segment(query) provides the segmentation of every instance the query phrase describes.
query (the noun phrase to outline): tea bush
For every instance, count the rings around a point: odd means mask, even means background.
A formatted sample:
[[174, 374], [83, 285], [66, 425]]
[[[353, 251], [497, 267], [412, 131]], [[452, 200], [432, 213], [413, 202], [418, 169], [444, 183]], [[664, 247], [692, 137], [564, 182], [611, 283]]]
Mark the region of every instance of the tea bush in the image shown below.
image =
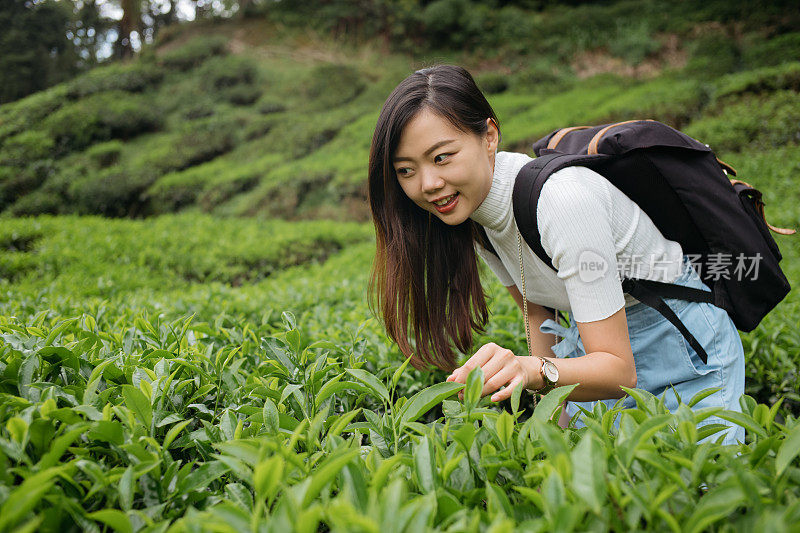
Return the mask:
[[[610, 530], [790, 529], [800, 517], [800, 423], [794, 415], [783, 415], [781, 400], [769, 407], [743, 395], [740, 412], [690, 409], [691, 401], [670, 414], [661, 400], [635, 388], [626, 390], [638, 403], [633, 410], [605, 407], [581, 415], [587, 427], [561, 429], [555, 425], [560, 403], [573, 386], [554, 389], [533, 409], [525, 392], [498, 406], [480, 397], [482, 374], [473, 371], [465, 385], [443, 382], [444, 372], [421, 372], [406, 366], [367, 311], [363, 291], [374, 244], [355, 240], [325, 262], [286, 270], [244, 287], [179, 279], [175, 258], [192, 258], [202, 264], [222, 266], [234, 250], [272, 246], [261, 234], [283, 235], [299, 225], [183, 216], [144, 221], [108, 221], [90, 218], [41, 218], [4, 225], [0, 243], [30, 239], [29, 252], [7, 251], [2, 255], [33, 256], [37, 271], [20, 277], [14, 286], [0, 284], [0, 465], [0, 526], [48, 529], [199, 530], [239, 531], [252, 528], [414, 531], [431, 529]], [[518, 314], [502, 311], [514, 305], [496, 282], [489, 282], [493, 313], [489, 336], [505, 330], [518, 342], [523, 336]], [[747, 441], [735, 447], [716, 444], [721, 425], [702, 423], [711, 413], [747, 428]], [[351, 227], [360, 240], [372, 234], [369, 226], [307, 225], [294, 235], [295, 240], [314, 230], [340, 236]], [[176, 251], [187, 238], [192, 244]]]
[[66, 101], [67, 84], [61, 84], [34, 94], [12, 103], [0, 106], [0, 143], [4, 143], [7, 138], [18, 133], [32, 129], [39, 129], [41, 121], [61, 107]]
[[710, 145], [717, 153], [745, 150], [754, 151], [781, 147], [788, 144], [800, 142], [800, 94], [794, 91], [777, 91], [768, 98], [763, 98], [753, 95], [744, 95], [734, 100], [729, 100], [711, 110], [707, 110], [702, 118], [691, 123], [684, 131], [688, 134]]
[[158, 58], [158, 63], [164, 67], [167, 71], [186, 71], [196, 67], [203, 63], [206, 59], [216, 56], [227, 55], [227, 39], [219, 35], [204, 35], [191, 39], [179, 47], [170, 50], [161, 54]]
[[773, 67], [766, 67], [727, 75], [719, 81], [714, 92], [715, 98], [719, 100], [731, 96], [748, 93], [762, 94], [782, 90], [792, 90], [800, 93], [800, 60]]
[[118, 163], [124, 147], [123, 143], [118, 140], [113, 140], [91, 146], [86, 152], [86, 157], [91, 160], [94, 165], [98, 168], [105, 168]]
[[83, 149], [97, 142], [118, 138], [126, 139], [142, 133], [157, 130], [163, 121], [158, 110], [149, 99], [119, 91], [110, 91], [97, 94], [65, 105], [43, 120], [43, 126], [55, 141], [56, 150], [60, 153], [66, 153]]
[[53, 171], [52, 164], [48, 161], [44, 160], [42, 161], [37, 161], [26, 167], [21, 169], [17, 167], [6, 167], [0, 166], [0, 209], [3, 209], [20, 199], [37, 190], [51, 175]]
[[349, 65], [343, 64], [324, 64], [313, 68], [308, 74], [303, 87], [303, 94], [314, 109], [325, 109], [347, 103], [357, 97], [365, 88], [365, 83], [357, 69]]
[[0, 165], [9, 165], [19, 167], [25, 167], [28, 163], [51, 158], [53, 156], [54, 140], [46, 133], [39, 130], [28, 130], [7, 138], [0, 149]]
[[737, 71], [741, 66], [741, 50], [737, 42], [724, 31], [719, 30], [715, 31], [711, 30], [705, 33], [692, 42], [690, 48], [691, 56], [685, 70], [695, 75], [711, 77], [718, 76]]
[[103, 92], [112, 91], [141, 92], [159, 84], [164, 76], [164, 71], [156, 65], [141, 61], [124, 64], [114, 64], [93, 69], [85, 74], [70, 81], [67, 87], [67, 96], [72, 99], [76, 99]]
[[794, 32], [773, 36], [766, 39], [760, 40], [743, 49], [742, 60], [747, 67], [756, 69], [762, 67], [781, 64], [787, 62], [796, 62], [800, 56], [800, 32]]

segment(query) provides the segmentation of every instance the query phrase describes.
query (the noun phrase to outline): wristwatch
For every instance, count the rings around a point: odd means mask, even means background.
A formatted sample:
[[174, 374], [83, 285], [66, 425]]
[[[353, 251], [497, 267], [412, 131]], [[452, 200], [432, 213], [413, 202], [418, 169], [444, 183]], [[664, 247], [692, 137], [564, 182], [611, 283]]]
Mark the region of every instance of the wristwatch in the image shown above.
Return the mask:
[[544, 394], [555, 388], [559, 378], [559, 372], [555, 364], [550, 361], [539, 356], [536, 356], [543, 362], [540, 370], [545, 386], [533, 392]]

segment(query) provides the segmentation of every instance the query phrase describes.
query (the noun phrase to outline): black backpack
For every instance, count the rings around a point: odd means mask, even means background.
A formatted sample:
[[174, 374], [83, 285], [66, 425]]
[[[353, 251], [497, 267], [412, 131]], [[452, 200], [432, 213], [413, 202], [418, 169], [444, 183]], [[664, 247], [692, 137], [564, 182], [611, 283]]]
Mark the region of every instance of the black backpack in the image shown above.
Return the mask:
[[[622, 281], [623, 291], [658, 311], [677, 328], [703, 361], [707, 362], [706, 352], [661, 298], [672, 298], [713, 304], [726, 310], [739, 330], [750, 332], [789, 292], [790, 284], [779, 266], [782, 256], [769, 230], [786, 235], [796, 233], [792, 230], [773, 227], [766, 222], [761, 192], [744, 182], [728, 178], [735, 170], [717, 158], [708, 146], [662, 123], [651, 120], [636, 120], [592, 127], [583, 126], [560, 129], [534, 143], [533, 148], [537, 158], [525, 165], [517, 175], [512, 198], [514, 215], [521, 235], [539, 258], [556, 271], [542, 246], [536, 219], [536, 208], [544, 182], [556, 171], [569, 166], [585, 166], [601, 174], [631, 199], [649, 216], [665, 238], [678, 242], [712, 292], [665, 283], [626, 277]], [[750, 267], [750, 277], [742, 277], [740, 257], [756, 262], [756, 272]]]

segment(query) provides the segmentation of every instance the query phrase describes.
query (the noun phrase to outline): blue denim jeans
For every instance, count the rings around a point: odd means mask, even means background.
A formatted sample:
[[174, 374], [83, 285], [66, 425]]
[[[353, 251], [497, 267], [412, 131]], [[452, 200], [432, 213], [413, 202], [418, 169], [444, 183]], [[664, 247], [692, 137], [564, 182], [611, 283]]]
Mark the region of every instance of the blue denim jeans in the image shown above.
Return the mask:
[[[742, 343], [735, 325], [725, 310], [710, 304], [666, 298], [664, 300], [703, 347], [709, 357], [706, 365], [688, 344], [680, 332], [658, 312], [642, 303], [638, 303], [626, 309], [628, 330], [637, 373], [637, 387], [664, 399], [665, 405], [672, 413], [678, 408], [678, 394], [682, 403], [688, 403], [697, 392], [710, 387], [721, 387], [718, 391], [698, 402], [693, 409], [716, 406], [735, 411], [742, 411], [738, 400], [744, 392], [744, 355]], [[567, 329], [549, 318], [541, 324], [540, 331], [564, 337], [552, 349], [557, 358], [585, 356], [585, 350], [574, 321], [570, 315], [570, 324]], [[730, 427], [707, 438], [714, 441], [724, 434], [723, 444], [744, 443], [744, 428], [712, 415], [699, 424], [720, 423]], [[688, 258], [684, 256], [682, 274], [672, 283], [709, 291], [709, 287], [701, 281]], [[578, 405], [591, 412], [598, 401], [605, 403], [611, 409], [618, 399], [607, 399], [587, 402], [567, 401], [567, 411], [571, 417], [580, 412]], [[635, 399], [626, 395], [622, 408], [636, 407]], [[584, 426], [583, 420], [577, 419], [576, 427]], [[619, 416], [614, 423], [619, 427]]]

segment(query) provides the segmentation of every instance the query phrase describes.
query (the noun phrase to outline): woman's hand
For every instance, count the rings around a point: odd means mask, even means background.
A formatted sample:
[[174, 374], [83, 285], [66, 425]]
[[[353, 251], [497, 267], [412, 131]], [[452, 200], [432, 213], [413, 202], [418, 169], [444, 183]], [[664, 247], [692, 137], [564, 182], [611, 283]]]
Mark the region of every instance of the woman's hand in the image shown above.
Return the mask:
[[[504, 384], [506, 388], [492, 395], [491, 400], [495, 402], [510, 398], [515, 387], [519, 386], [536, 389], [543, 387], [543, 379], [539, 369], [541, 362], [538, 358], [527, 356], [516, 356], [509, 350], [492, 343], [484, 344], [463, 366], [456, 369], [446, 380], [465, 384], [469, 373], [473, 369], [479, 367], [484, 371], [484, 384], [481, 394], [481, 398], [496, 391]], [[463, 391], [459, 393], [459, 398], [463, 400]]]

